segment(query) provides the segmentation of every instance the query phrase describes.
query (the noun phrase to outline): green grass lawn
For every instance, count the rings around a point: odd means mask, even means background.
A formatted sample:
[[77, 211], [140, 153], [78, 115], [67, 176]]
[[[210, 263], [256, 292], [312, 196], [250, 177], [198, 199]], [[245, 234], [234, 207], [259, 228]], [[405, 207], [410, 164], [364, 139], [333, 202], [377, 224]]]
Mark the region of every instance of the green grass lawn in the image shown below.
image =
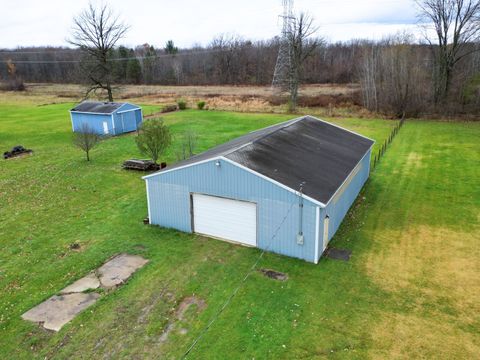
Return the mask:
[[[40, 106], [20, 104], [14, 105], [0, 104], [0, 150], [19, 144], [36, 150], [33, 156], [0, 162], [0, 352], [4, 358], [179, 358], [208, 324], [259, 256], [258, 250], [142, 224], [146, 211], [145, 185], [139, 174], [121, 170], [121, 161], [131, 157], [139, 157], [132, 134], [109, 139], [92, 152], [92, 162], [86, 162], [82, 153], [71, 145], [71, 128], [67, 104]], [[203, 336], [189, 355], [191, 359], [263, 358], [475, 358], [480, 352], [480, 188], [480, 124], [409, 121], [395, 139], [333, 240], [333, 246], [353, 250], [352, 260], [347, 263], [322, 258], [318, 265], [267, 253], [258, 265], [287, 273], [290, 279], [284, 283], [271, 280], [256, 272], [249, 278], [226, 309]], [[103, 263], [108, 257], [121, 252], [139, 254], [149, 259], [149, 263], [115, 292], [103, 295], [100, 300], [57, 333], [48, 332], [20, 318], [21, 314]], [[166, 122], [177, 137], [187, 128], [199, 133], [199, 150], [203, 150], [249, 131], [289, 119], [287, 115], [245, 114], [189, 110], [165, 115]], [[339, 124], [382, 142], [395, 124], [391, 121], [355, 119], [333, 119]], [[193, 295], [205, 301], [205, 309], [189, 308], [183, 320], [176, 321], [174, 314], [182, 299]], [[161, 338], [164, 328], [175, 321], [175, 327], [165, 342]], [[167, 163], [174, 161], [174, 150], [165, 155]], [[71, 243], [80, 243], [80, 250], [70, 250]], [[144, 107], [146, 114], [156, 107]]]

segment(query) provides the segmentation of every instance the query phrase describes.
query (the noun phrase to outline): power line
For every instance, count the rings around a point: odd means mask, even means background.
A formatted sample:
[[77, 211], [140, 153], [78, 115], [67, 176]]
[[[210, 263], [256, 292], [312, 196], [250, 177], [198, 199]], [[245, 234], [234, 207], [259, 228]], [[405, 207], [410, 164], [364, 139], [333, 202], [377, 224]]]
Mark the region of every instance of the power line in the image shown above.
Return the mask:
[[255, 270], [258, 264], [263, 257], [266, 251], [269, 249], [272, 242], [275, 238], [291, 211], [296, 202], [292, 202], [292, 203], [286, 214], [275, 231], [266, 248], [262, 250], [262, 251], [245, 275], [241, 280], [237, 286], [232, 292], [211, 320], [204, 328], [188, 348], [186, 352], [183, 354], [182, 359], [186, 358], [201, 339], [208, 330], [219, 317], [227, 307], [243, 285], [250, 276]]
[[[162, 58], [171, 58], [179, 56], [186, 56], [203, 54], [207, 54], [232, 51], [232, 48], [225, 48], [221, 49], [215, 49], [196, 51], [191, 51], [182, 53], [178, 53], [174, 55], [168, 54], [161, 54], [149, 56], [128, 57], [107, 59], [108, 62], [120, 61], [139, 60], [144, 60]], [[80, 63], [82, 60], [11, 60], [15, 64], [44, 64], [55, 63]], [[0, 60], [6, 61], [11, 59], [7, 58]]]
[[27, 51], [21, 50], [14, 50], [16, 49], [8, 50], [2, 50], [0, 51], [0, 55], [3, 54], [46, 54], [44, 53], [50, 54], [55, 53], [53, 54], [64, 53], [74, 53], [80, 50], [71, 48], [73, 49], [55, 50], [54, 48], [50, 48], [46, 47], [47, 48], [43, 48], [44, 50]]

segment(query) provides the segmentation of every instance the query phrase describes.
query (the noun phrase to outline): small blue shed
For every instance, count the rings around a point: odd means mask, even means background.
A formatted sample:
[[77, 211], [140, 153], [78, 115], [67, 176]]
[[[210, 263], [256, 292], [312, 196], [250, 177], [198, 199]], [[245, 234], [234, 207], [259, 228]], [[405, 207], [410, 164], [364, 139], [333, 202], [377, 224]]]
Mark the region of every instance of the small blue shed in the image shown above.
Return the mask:
[[139, 106], [128, 103], [100, 102], [85, 101], [70, 110], [73, 133], [74, 132], [80, 131], [83, 124], [87, 124], [97, 133], [101, 135], [116, 135], [137, 130], [143, 120], [142, 111]]
[[317, 263], [367, 179], [369, 175], [371, 148], [375, 141], [358, 134], [310, 116], [305, 116], [250, 133], [145, 177], [146, 183], [148, 212], [150, 223], [258, 248]]

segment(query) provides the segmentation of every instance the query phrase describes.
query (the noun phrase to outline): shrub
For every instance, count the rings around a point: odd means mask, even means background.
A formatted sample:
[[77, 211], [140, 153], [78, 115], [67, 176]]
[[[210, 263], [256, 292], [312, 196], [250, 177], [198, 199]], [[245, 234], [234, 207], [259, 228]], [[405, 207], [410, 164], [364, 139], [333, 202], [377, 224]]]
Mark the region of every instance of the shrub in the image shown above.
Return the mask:
[[267, 100], [270, 105], [277, 106], [283, 105], [287, 103], [287, 97], [278, 95], [268, 96]]
[[177, 103], [179, 110], [185, 110], [187, 107], [186, 101], [182, 100], [178, 100], [180, 101], [177, 101]]
[[199, 101], [197, 104], [198, 111], [199, 110], [203, 110], [206, 104], [205, 101]]
[[8, 81], [4, 83], [0, 83], [0, 90], [7, 91], [22, 91], [26, 90], [25, 84], [21, 78], [17, 78]]
[[147, 120], [142, 123], [139, 129], [139, 133], [135, 140], [139, 150], [142, 154], [150, 157], [156, 165], [159, 157], [163, 154], [170, 144], [172, 139], [169, 129], [160, 117], [155, 119]]
[[177, 105], [173, 104], [174, 105], [168, 105], [164, 106], [161, 110], [162, 113], [172, 112], [177, 110]]

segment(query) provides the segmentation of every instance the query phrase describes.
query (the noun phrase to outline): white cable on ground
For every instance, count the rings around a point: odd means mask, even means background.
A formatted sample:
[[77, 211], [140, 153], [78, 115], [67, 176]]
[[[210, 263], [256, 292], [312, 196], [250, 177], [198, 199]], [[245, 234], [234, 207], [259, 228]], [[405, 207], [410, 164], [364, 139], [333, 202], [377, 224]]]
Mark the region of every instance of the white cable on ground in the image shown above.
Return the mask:
[[182, 359], [185, 359], [208, 330], [219, 317], [221, 314], [230, 303], [233, 298], [238, 292], [248, 278], [254, 271], [256, 267], [262, 258], [264, 254], [269, 248], [271, 243], [277, 235], [281, 227], [287, 218], [293, 207], [297, 203], [293, 202], [286, 214], [277, 228], [273, 236], [269, 241], [268, 246], [264, 249], [262, 251], [248, 271], [221, 307], [213, 317], [209, 323], [208, 323], [182, 356]]

